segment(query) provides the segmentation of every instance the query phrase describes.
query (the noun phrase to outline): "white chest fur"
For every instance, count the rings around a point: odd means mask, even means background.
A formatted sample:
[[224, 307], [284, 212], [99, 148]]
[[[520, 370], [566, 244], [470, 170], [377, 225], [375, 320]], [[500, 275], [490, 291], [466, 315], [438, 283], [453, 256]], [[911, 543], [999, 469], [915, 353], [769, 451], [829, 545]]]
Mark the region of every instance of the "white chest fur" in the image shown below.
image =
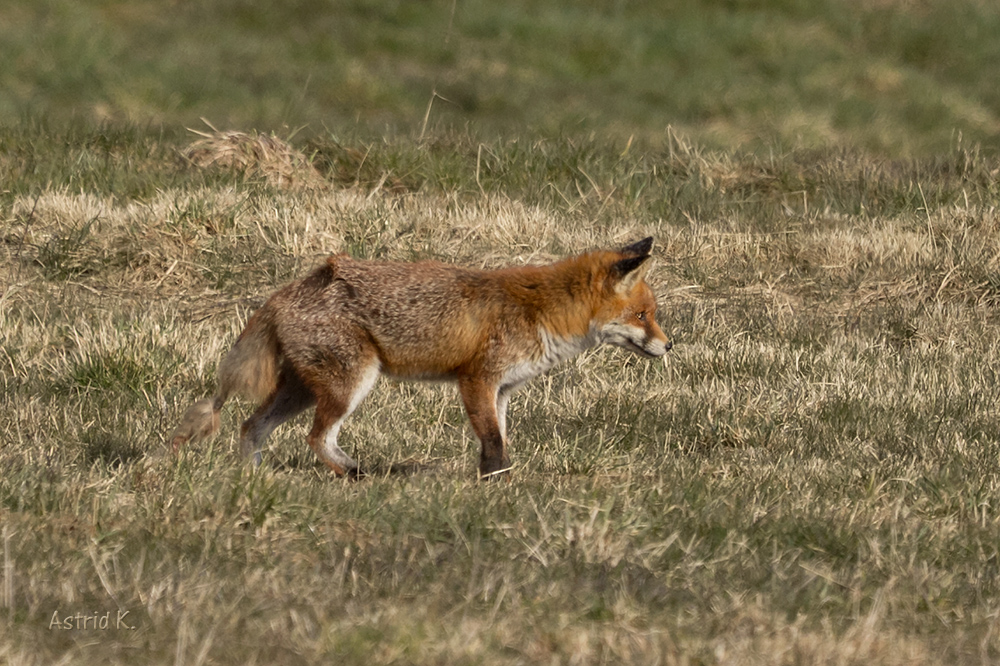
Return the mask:
[[539, 358], [523, 361], [512, 366], [504, 374], [501, 381], [500, 391], [506, 393], [515, 390], [531, 379], [544, 372], [561, 362], [567, 360], [596, 345], [600, 342], [599, 332], [594, 328], [585, 336], [574, 336], [566, 338], [554, 336], [543, 329], [539, 329], [539, 334], [542, 345], [542, 353]]

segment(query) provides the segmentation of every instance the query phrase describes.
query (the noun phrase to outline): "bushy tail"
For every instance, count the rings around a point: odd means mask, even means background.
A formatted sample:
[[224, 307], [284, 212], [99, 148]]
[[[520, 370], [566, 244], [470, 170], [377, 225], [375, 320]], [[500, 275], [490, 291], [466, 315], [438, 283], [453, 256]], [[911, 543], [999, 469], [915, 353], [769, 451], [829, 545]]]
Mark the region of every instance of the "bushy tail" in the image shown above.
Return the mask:
[[270, 311], [266, 304], [249, 321], [235, 344], [222, 361], [218, 369], [218, 389], [216, 395], [196, 402], [186, 411], [180, 423], [170, 436], [171, 446], [175, 452], [188, 441], [197, 441], [213, 434], [219, 429], [221, 409], [228, 398], [235, 393], [241, 393], [261, 401], [276, 390], [280, 363], [278, 342]]
[[188, 441], [196, 441], [212, 435], [219, 429], [221, 408], [224, 401], [218, 397], [199, 400], [187, 409], [180, 423], [175, 429], [170, 437], [172, 449], [175, 453]]

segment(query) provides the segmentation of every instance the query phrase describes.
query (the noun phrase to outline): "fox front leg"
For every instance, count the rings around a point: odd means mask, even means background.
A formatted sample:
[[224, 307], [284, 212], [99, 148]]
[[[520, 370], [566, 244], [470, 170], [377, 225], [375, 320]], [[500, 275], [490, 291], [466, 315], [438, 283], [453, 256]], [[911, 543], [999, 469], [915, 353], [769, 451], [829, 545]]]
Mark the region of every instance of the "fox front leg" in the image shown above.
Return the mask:
[[498, 411], [498, 387], [493, 383], [479, 378], [467, 377], [459, 380], [459, 387], [467, 414], [476, 435], [481, 443], [481, 451], [479, 469], [480, 479], [486, 480], [508, 474], [511, 466], [506, 451], [504, 433], [500, 423]]

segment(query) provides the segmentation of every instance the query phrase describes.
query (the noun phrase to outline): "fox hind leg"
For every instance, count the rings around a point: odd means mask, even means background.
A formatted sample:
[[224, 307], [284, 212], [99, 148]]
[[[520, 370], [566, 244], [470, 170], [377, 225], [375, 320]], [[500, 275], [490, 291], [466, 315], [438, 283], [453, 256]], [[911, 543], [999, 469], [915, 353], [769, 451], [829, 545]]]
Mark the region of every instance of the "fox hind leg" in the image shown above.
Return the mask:
[[376, 358], [372, 358], [346, 381], [338, 381], [336, 375], [323, 377], [313, 390], [316, 396], [317, 406], [313, 427], [308, 437], [308, 443], [322, 461], [339, 476], [358, 473], [358, 464], [338, 446], [337, 442], [341, 425], [371, 390], [380, 372], [380, 364]]
[[255, 465], [261, 465], [261, 450], [268, 437], [276, 427], [313, 405], [315, 401], [313, 394], [302, 382], [292, 369], [286, 367], [279, 376], [277, 388], [241, 426], [240, 450], [244, 457], [252, 457]]

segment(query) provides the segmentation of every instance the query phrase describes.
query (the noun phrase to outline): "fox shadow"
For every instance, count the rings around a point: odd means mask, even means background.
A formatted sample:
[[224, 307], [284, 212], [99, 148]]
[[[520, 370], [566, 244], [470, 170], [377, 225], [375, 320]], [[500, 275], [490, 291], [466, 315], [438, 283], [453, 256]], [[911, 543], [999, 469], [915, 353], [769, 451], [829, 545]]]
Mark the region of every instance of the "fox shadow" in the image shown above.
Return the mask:
[[[348, 474], [345, 478], [354, 481], [361, 481], [374, 478], [399, 477], [409, 477], [432, 472], [439, 469], [440, 465], [412, 460], [405, 460], [398, 462], [382, 461], [362, 462], [359, 469]], [[334, 476], [327, 466], [313, 457], [296, 455], [286, 459], [275, 460], [272, 464], [272, 468], [276, 471], [300, 471], [314, 469]]]

